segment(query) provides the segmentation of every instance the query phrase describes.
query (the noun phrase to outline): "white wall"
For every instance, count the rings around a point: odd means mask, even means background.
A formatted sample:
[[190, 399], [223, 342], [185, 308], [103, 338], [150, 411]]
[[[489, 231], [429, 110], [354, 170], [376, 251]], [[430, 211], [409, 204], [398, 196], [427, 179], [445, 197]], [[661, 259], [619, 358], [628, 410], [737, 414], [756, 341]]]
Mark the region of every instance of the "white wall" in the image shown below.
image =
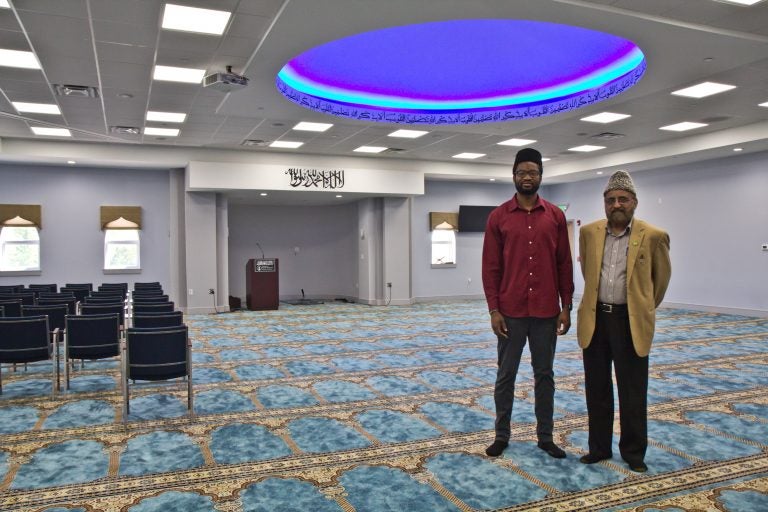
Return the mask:
[[[2, 165], [0, 169], [0, 204], [40, 204], [42, 208], [41, 253], [42, 274], [38, 276], [0, 276], [0, 284], [56, 283], [60, 286], [68, 282], [91, 282], [95, 285], [107, 282], [159, 281], [168, 287], [170, 281], [169, 240], [169, 171], [32, 166], [28, 165]], [[101, 205], [126, 205], [142, 207], [141, 256], [141, 274], [107, 275], [103, 273], [103, 252], [104, 236], [100, 224], [100, 209]]]
[[412, 234], [413, 239], [412, 254], [413, 297], [417, 300], [458, 297], [483, 297], [481, 274], [481, 264], [483, 233], [456, 233], [457, 243], [456, 268], [431, 268], [431, 234], [429, 220], [429, 212], [458, 212], [460, 205], [496, 206], [510, 199], [515, 192], [514, 184], [498, 182], [484, 184], [480, 183], [466, 183], [451, 181], [427, 181], [424, 195], [413, 199]]
[[[638, 193], [636, 216], [669, 231], [671, 241], [672, 277], [665, 302], [679, 305], [702, 306], [723, 310], [732, 309], [768, 313], [768, 252], [761, 251], [761, 244], [768, 242], [768, 152], [750, 155], [738, 155], [728, 158], [632, 174]], [[549, 191], [556, 201], [571, 203], [566, 217], [579, 220], [584, 224], [605, 216], [602, 200], [602, 192], [608, 179], [607, 175], [592, 180], [551, 187]], [[577, 271], [576, 287], [579, 294], [583, 289], [583, 281]]]
[[279, 280], [280, 298], [299, 298], [303, 287], [307, 298], [357, 298], [356, 284], [358, 276], [358, 214], [356, 202], [334, 206], [282, 206], [278, 207], [246, 205], [230, 203], [228, 212], [229, 224], [229, 282], [230, 294], [241, 298], [245, 307], [245, 265], [249, 259], [261, 257], [261, 251], [255, 244], [260, 244], [266, 257], [279, 258]]

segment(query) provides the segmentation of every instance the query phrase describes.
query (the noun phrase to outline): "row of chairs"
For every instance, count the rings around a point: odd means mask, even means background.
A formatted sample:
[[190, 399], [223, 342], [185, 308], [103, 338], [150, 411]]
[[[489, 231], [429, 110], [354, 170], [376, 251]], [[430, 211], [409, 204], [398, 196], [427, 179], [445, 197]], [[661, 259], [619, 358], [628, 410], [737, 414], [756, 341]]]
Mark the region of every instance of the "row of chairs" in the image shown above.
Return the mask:
[[[121, 380], [124, 400], [124, 422], [128, 415], [130, 387], [128, 382], [138, 380], [166, 380], [186, 376], [189, 412], [193, 416], [191, 373], [188, 336], [182, 313], [174, 310], [174, 306], [163, 293], [160, 283], [146, 283], [144, 287], [139, 286], [127, 297], [127, 286], [100, 286], [98, 291], [85, 296], [82, 304], [78, 303], [78, 315], [71, 314], [69, 296], [63, 303], [53, 304], [0, 304], [0, 363], [16, 364], [51, 359], [54, 366], [53, 397], [59, 386], [59, 342], [63, 340], [64, 371], [66, 388], [70, 389], [70, 375], [74, 360], [88, 360], [110, 358], [118, 355], [122, 344]], [[21, 361], [24, 351], [11, 340], [20, 339], [13, 329], [23, 329], [32, 325], [36, 328], [37, 346], [26, 356], [34, 359]], [[47, 334], [46, 341], [48, 352], [44, 358], [41, 330], [44, 321]], [[126, 309], [131, 313], [132, 326], [125, 329]], [[179, 347], [186, 347], [186, 358], [179, 359]], [[0, 393], [2, 393], [2, 378], [0, 369]], [[7, 333], [3, 333], [4, 326], [10, 326]], [[178, 342], [183, 337], [185, 343]]]

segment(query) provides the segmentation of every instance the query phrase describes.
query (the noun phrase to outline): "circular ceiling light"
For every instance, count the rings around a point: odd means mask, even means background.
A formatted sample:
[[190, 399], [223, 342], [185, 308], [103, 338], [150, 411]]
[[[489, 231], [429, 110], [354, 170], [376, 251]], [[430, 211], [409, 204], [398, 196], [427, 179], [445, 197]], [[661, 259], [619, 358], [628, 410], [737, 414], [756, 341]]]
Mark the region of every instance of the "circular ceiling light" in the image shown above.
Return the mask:
[[380, 29], [329, 42], [309, 50], [290, 60], [276, 76], [276, 86], [285, 97], [302, 106], [322, 113], [360, 120], [412, 124], [466, 124], [535, 118], [581, 108], [618, 95], [639, 81], [646, 68], [645, 55], [633, 42], [613, 35], [574, 26], [526, 20], [480, 19], [444, 21]]

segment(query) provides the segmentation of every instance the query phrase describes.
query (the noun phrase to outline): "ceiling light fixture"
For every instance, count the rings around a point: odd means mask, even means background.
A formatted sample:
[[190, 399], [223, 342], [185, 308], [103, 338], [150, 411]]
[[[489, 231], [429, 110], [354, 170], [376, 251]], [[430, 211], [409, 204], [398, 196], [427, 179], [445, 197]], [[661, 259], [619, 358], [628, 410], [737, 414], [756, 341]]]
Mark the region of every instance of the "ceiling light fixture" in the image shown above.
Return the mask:
[[387, 147], [367, 146], [361, 146], [353, 150], [354, 152], [369, 153], [379, 153], [384, 151], [388, 149]]
[[205, 73], [204, 69], [187, 68], [167, 66], [156, 65], [153, 74], [153, 79], [161, 81], [169, 81], [187, 83], [201, 83]]
[[464, 153], [460, 153], [452, 156], [452, 158], [463, 159], [475, 159], [480, 158], [486, 156], [486, 154], [477, 153], [465, 152]]
[[763, 107], [767, 107], [768, 109], [768, 101], [763, 103], [762, 103], [757, 106]]
[[303, 142], [293, 141], [274, 141], [268, 146], [275, 148], [283, 148], [294, 149], [299, 147], [303, 145]]
[[0, 0], [0, 7], [3, 8], [10, 8], [10, 6], [7, 0]]
[[73, 160], [68, 160], [67, 163], [69, 165], [75, 165], [77, 162]]
[[61, 115], [61, 112], [57, 104], [32, 103], [20, 102], [11, 102], [16, 110], [21, 113], [33, 113], [44, 114]]
[[579, 152], [591, 152], [601, 150], [606, 148], [605, 146], [587, 145], [583, 145], [581, 146], [573, 147], [568, 149], [568, 151]]
[[4, 49], [0, 49], [0, 66], [7, 67], [11, 67], [27, 69], [41, 69], [40, 63], [34, 53], [29, 51], [21, 51]]
[[695, 129], [704, 127], [709, 125], [704, 123], [688, 122], [683, 122], [675, 124], [659, 127], [660, 130], [681, 132]]
[[58, 128], [42, 127], [32, 126], [31, 129], [34, 134], [39, 135], [51, 136], [66, 137], [71, 137], [71, 133], [69, 129]]
[[735, 147], [737, 148], [733, 148], [734, 153], [735, 152], [739, 152], [743, 151], [743, 148], [739, 147]]
[[731, 4], [748, 7], [748, 6], [752, 6], [764, 0], [715, 0], [722, 3], [726, 3]]
[[344, 196], [340, 194], [338, 194], [334, 197], [338, 198], [342, 198]]
[[392, 137], [403, 138], [408, 138], [413, 139], [418, 138], [429, 133], [429, 131], [400, 129], [390, 133], [386, 136]]
[[263, 192], [259, 194], [261, 195], [259, 196], [265, 197], [263, 196], [268, 196], [268, 193], [264, 192]]
[[146, 117], [146, 121], [157, 121], [161, 122], [182, 123], [186, 120], [187, 114], [185, 113], [161, 112], [159, 111], [148, 111]]
[[143, 131], [144, 135], [160, 136], [167, 137], [175, 137], [179, 135], [180, 130], [177, 128], [169, 128], [149, 127], [145, 127]]
[[[646, 61], [643, 52], [632, 42], [617, 36], [575, 26], [528, 20], [500, 19], [465, 19], [432, 22], [379, 29], [338, 39], [307, 50], [284, 65], [276, 76], [276, 86], [283, 95], [300, 106], [328, 114], [380, 122], [410, 124], [468, 124], [511, 121], [562, 113], [617, 96], [639, 81], [645, 71]], [[525, 34], [525, 37], [509, 37], [509, 34]]]
[[326, 123], [304, 122], [300, 122], [294, 126], [293, 130], [303, 131], [320, 132], [324, 132], [331, 128], [333, 124]]
[[671, 93], [673, 95], [694, 98], [698, 99], [734, 89], [737, 86], [712, 82], [702, 82], [702, 83], [689, 87], [675, 91]]
[[551, 158], [543, 157], [542, 160], [542, 162], [546, 162], [551, 160]]
[[206, 34], [215, 35], [222, 35], [231, 16], [230, 12], [215, 10], [190, 7], [166, 3], [162, 23], [162, 28], [166, 29]]
[[602, 175], [603, 173], [603, 171], [596, 171], [597, 176], [598, 175]]
[[585, 117], [580, 119], [581, 121], [606, 124], [614, 122], [625, 119], [631, 117], [631, 115], [625, 114], [616, 113], [608, 112], [603, 112]]
[[498, 145], [513, 146], [523, 146], [535, 143], [538, 141], [529, 139], [511, 138], [513, 139], [508, 139], [497, 143]]
[[497, 180], [494, 178], [489, 178], [489, 181], [494, 182]]

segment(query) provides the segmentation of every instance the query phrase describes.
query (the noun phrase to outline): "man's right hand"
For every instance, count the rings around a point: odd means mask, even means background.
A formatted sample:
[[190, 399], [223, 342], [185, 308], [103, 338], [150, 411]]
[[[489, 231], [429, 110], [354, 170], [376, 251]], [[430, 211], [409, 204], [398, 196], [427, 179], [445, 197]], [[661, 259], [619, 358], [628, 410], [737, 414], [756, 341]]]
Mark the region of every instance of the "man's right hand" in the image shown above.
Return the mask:
[[505, 338], [508, 338], [507, 332], [507, 328], [505, 320], [502, 314], [497, 311], [491, 312], [491, 324], [493, 332], [498, 336]]

